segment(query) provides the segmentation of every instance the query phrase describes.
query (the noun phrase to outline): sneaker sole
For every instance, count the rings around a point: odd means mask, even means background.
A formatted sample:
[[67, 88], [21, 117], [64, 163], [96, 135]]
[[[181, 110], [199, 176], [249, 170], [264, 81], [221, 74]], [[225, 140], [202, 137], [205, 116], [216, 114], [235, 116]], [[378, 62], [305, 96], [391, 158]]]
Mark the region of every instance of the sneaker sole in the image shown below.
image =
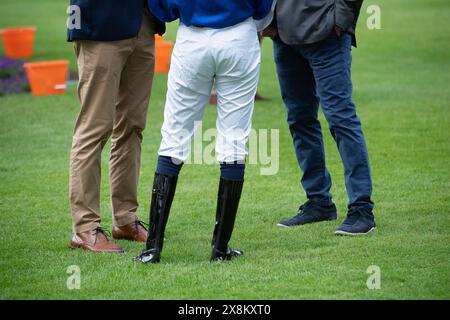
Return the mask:
[[372, 227], [370, 230], [364, 233], [352, 233], [344, 231], [339, 230], [335, 231], [334, 235], [347, 236], [360, 236], [369, 234], [371, 232], [376, 229], [376, 227]]
[[277, 226], [280, 227], [284, 228], [288, 228], [291, 226], [284, 225], [280, 223], [278, 223]]

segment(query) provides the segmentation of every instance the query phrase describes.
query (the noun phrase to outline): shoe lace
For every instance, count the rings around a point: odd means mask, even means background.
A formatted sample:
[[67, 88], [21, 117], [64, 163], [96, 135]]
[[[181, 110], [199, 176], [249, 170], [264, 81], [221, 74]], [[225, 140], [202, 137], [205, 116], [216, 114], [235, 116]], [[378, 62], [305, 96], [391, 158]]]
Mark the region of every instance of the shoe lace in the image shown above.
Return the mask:
[[149, 228], [149, 224], [144, 222], [140, 220], [135, 220], [137, 221], [135, 223], [137, 228], [139, 225], [143, 227], [144, 229], [148, 230]]
[[304, 209], [305, 209], [312, 204], [310, 203], [312, 202], [308, 201], [306, 202], [300, 206], [298, 210], [298, 214], [297, 216], [303, 215], [304, 213]]
[[[106, 230], [101, 227], [96, 227], [98, 228], [94, 229], [96, 235], [99, 233], [103, 234], [108, 241], [111, 236], [111, 233], [110, 232]], [[97, 236], [95, 237], [95, 241], [94, 245], [96, 244], [98, 237], [99, 236]]]

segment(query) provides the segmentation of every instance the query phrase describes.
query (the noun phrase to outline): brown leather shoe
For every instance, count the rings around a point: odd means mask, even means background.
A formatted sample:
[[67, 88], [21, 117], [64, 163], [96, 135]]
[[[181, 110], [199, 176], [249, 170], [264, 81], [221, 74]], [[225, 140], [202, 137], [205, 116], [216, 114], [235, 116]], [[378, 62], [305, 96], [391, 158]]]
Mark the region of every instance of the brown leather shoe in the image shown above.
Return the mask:
[[140, 242], [146, 242], [148, 233], [142, 222], [139, 219], [134, 222], [120, 227], [113, 226], [112, 233], [113, 239], [121, 239]]
[[110, 241], [105, 233], [101, 228], [97, 228], [97, 229], [73, 235], [70, 245], [71, 248], [74, 249], [78, 248], [93, 252], [123, 253], [127, 250], [115, 244], [114, 242]]

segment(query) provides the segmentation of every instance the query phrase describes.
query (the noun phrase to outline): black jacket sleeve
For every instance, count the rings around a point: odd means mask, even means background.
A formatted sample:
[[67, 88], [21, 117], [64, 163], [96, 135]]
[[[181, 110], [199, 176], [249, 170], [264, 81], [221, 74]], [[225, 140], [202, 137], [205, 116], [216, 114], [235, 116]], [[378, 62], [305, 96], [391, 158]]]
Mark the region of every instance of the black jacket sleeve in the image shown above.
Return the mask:
[[355, 27], [360, 11], [363, 1], [364, 0], [335, 0], [335, 22], [336, 26], [345, 31], [348, 31], [350, 28]]

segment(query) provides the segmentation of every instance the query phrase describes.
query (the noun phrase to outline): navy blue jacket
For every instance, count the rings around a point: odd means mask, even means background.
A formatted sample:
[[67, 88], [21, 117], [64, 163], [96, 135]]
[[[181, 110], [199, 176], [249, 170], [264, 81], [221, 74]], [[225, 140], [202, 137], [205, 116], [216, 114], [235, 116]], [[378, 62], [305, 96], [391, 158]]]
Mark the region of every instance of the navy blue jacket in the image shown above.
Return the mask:
[[[131, 38], [137, 35], [140, 29], [145, 6], [146, 6], [146, 0], [70, 0], [68, 31], [67, 41], [80, 40], [109, 41], [121, 40]], [[157, 23], [156, 32], [161, 35], [165, 33], [165, 24], [158, 20]]]

